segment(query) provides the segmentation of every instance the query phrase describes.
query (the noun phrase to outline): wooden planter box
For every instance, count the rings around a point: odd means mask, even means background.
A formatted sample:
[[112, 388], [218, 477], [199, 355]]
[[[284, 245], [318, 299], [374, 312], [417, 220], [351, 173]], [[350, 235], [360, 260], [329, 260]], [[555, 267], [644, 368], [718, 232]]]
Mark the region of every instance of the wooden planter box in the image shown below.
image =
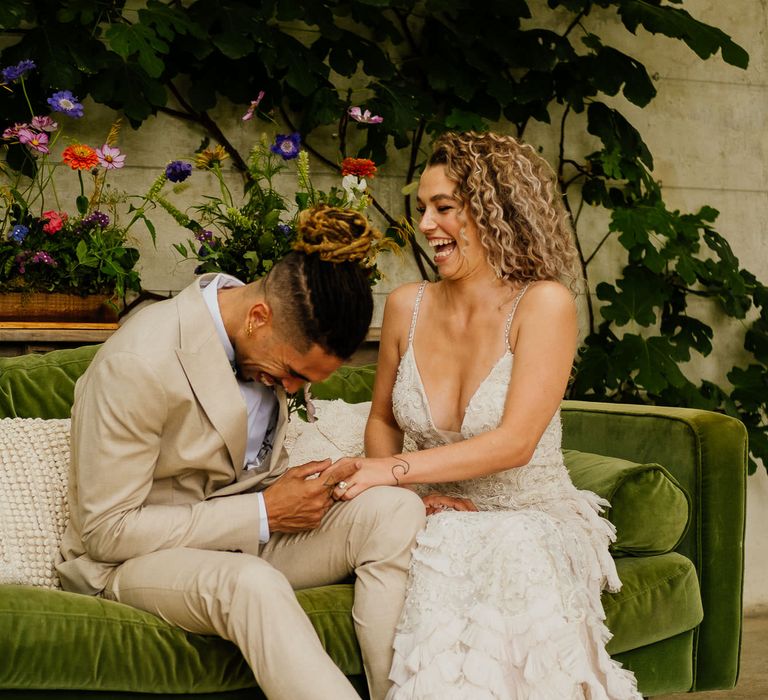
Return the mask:
[[73, 322], [77, 321], [88, 322], [113, 322], [117, 320], [117, 312], [107, 304], [109, 298], [105, 295], [82, 296], [58, 293], [34, 292], [0, 292], [0, 321], [54, 322], [59, 321]]

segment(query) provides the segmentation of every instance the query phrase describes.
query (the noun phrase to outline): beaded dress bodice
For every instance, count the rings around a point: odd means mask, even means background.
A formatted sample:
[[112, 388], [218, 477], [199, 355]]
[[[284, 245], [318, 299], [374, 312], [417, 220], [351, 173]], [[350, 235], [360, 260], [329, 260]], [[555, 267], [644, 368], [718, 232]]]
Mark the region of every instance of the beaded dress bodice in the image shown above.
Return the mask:
[[[416, 298], [407, 348], [400, 361], [392, 395], [394, 417], [407, 439], [418, 449], [437, 447], [485, 433], [498, 427], [503, 414], [514, 358], [507, 339], [516, 308], [526, 288], [517, 295], [505, 326], [505, 351], [476, 390], [467, 405], [460, 432], [442, 430], [434, 425], [428, 399], [415, 358], [413, 340], [420, 304], [426, 284], [422, 283]], [[422, 486], [419, 491], [438, 492], [471, 499], [480, 510], [489, 510], [526, 507], [571, 493], [574, 489], [564, 464], [561, 451], [561, 424], [558, 410], [541, 437], [530, 462], [525, 466], [511, 468], [491, 475], [459, 482], [449, 482]]]

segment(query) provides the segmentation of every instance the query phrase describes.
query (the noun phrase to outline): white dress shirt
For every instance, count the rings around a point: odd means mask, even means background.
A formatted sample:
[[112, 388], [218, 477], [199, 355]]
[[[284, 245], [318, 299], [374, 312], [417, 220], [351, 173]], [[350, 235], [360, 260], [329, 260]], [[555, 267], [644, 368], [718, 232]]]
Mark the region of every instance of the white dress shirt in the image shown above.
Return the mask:
[[[277, 399], [272, 389], [258, 382], [252, 381], [245, 382], [237, 379], [239, 389], [246, 405], [247, 417], [247, 440], [244, 469], [248, 470], [258, 468], [269, 461], [277, 421], [278, 407]], [[201, 280], [202, 296], [211, 314], [217, 333], [231, 365], [235, 368], [235, 352], [224, 327], [218, 302], [218, 289], [227, 287], [244, 286], [243, 282], [232, 276], [221, 273], [209, 282]], [[257, 492], [260, 510], [260, 525], [259, 540], [263, 543], [268, 542], [270, 535], [267, 514], [262, 492]]]

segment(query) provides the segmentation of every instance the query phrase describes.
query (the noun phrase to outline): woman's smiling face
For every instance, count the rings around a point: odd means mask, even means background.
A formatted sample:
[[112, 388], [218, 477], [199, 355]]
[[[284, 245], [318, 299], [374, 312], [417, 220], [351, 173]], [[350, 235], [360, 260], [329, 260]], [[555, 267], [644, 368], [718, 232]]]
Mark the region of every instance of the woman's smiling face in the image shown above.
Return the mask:
[[479, 239], [476, 226], [467, 208], [457, 196], [457, 184], [447, 176], [443, 165], [436, 165], [427, 168], [421, 175], [417, 198], [417, 209], [421, 215], [419, 228], [435, 251], [434, 260], [443, 278], [462, 276], [473, 269], [479, 264], [485, 263], [485, 253]]

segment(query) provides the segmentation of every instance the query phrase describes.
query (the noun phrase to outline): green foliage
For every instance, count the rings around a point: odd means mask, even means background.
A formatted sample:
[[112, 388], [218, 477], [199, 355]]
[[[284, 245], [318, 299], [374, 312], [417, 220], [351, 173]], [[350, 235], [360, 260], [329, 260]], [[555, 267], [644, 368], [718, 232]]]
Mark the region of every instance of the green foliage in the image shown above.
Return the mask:
[[[446, 129], [482, 129], [499, 120], [521, 137], [532, 119], [554, 126], [560, 138], [559, 159], [554, 164], [577, 226], [582, 207], [607, 208], [611, 221], [595, 251], [580, 250], [584, 275], [596, 290], [596, 298], [588, 297], [590, 324], [569, 394], [576, 397], [705, 407], [739, 416], [749, 428], [752, 458], [768, 459], [766, 368], [768, 361], [768, 288], [741, 266], [724, 237], [714, 229], [717, 212], [709, 206], [688, 214], [670, 209], [652, 175], [653, 157], [641, 135], [622, 112], [624, 101], [643, 108], [655, 97], [656, 88], [640, 58], [607, 43], [597, 32], [611, 14], [630, 33], [648, 32], [683, 42], [702, 59], [720, 58], [735, 67], [747, 67], [748, 54], [725, 33], [690, 16], [680, 0], [486, 0], [267, 0], [256, 4], [235, 0], [150, 1], [136, 13], [119, 1], [99, 6], [79, 0], [62, 0], [54, 17], [45, 0], [5, 0], [0, 9], [0, 24], [15, 41], [1, 52], [4, 65], [34, 57], [51, 86], [89, 96], [124, 113], [136, 127], [154, 113], [165, 112], [198, 123], [226, 148], [234, 163], [247, 174], [247, 159], [240, 157], [207, 113], [220, 96], [246, 106], [261, 89], [267, 92], [261, 108], [276, 110], [290, 129], [300, 131], [309, 150], [333, 168], [338, 154], [324, 155], [312, 147], [316, 128], [336, 125], [341, 156], [371, 157], [381, 166], [393, 148], [408, 150], [405, 184], [413, 181], [423, 163], [426, 141]], [[703, 299], [746, 327], [747, 367], [733, 367], [725, 387], [688, 377], [687, 359], [712, 352], [713, 331], [689, 300]], [[618, 280], [589, 281], [594, 257], [611, 238], [627, 252], [622, 273]], [[385, 120], [375, 128], [350, 122], [344, 116], [349, 105], [363, 105]], [[585, 157], [570, 145], [567, 134], [588, 131], [600, 145]], [[427, 255], [414, 247], [417, 262], [427, 276]], [[392, 228], [400, 217], [384, 212]], [[411, 202], [408, 194], [403, 205], [409, 219]]]
[[[297, 189], [293, 202], [288, 202], [275, 186], [275, 177], [286, 168], [288, 159], [276, 154], [264, 138], [252, 148], [247, 162], [248, 176], [242, 199], [233, 195], [223, 176], [220, 161], [198, 157], [199, 169], [209, 172], [218, 184], [220, 196], [205, 195], [203, 203], [192, 206], [193, 218], [175, 207], [163, 190], [164, 178], [146, 197], [147, 206], [160, 205], [182, 226], [194, 233], [194, 240], [173, 246], [184, 259], [197, 261], [196, 273], [223, 272], [247, 282], [263, 276], [291, 250], [297, 236], [297, 220], [303, 210], [318, 204], [350, 209], [364, 213], [370, 201], [364, 190], [366, 186], [358, 177], [350, 176], [341, 181], [344, 187], [333, 187], [327, 192], [316, 189], [311, 182], [307, 151], [299, 151], [296, 158]], [[373, 245], [374, 255], [381, 248], [393, 248], [385, 240]], [[380, 276], [375, 269], [370, 276], [372, 285]]]

